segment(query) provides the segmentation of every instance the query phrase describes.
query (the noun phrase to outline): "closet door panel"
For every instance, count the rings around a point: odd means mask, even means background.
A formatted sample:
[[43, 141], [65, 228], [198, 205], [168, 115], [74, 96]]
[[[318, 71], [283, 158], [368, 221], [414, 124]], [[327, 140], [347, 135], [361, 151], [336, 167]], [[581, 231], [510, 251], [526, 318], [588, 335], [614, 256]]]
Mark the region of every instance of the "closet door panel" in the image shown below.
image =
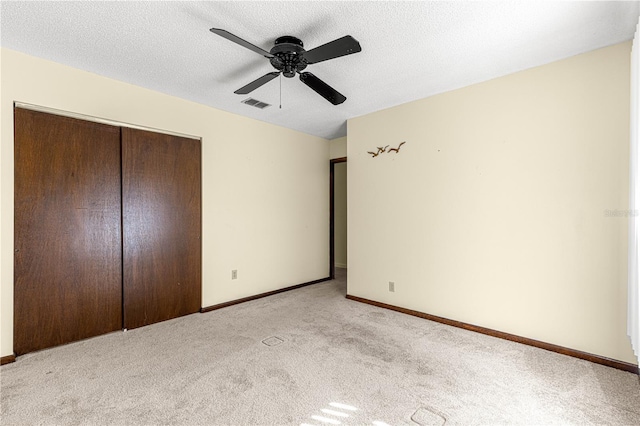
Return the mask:
[[17, 355], [121, 329], [122, 325], [122, 308], [120, 128], [28, 110], [15, 108], [15, 210], [14, 271], [14, 350]]
[[201, 186], [200, 141], [196, 140], [139, 130], [122, 128], [123, 209], [124, 315], [125, 328], [133, 328], [197, 312], [201, 306]]

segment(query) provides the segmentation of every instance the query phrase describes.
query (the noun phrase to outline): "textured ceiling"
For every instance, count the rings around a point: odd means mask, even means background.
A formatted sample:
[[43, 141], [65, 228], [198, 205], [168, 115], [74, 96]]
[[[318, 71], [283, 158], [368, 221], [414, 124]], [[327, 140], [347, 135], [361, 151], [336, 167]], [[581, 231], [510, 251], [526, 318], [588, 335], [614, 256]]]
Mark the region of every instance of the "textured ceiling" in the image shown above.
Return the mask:
[[[0, 43], [4, 47], [249, 117], [330, 139], [345, 135], [347, 119], [624, 41], [632, 38], [639, 12], [638, 2], [240, 2], [15, 2], [1, 1]], [[346, 96], [346, 103], [333, 106], [295, 78], [282, 78], [282, 109], [278, 109], [280, 82], [277, 78], [248, 95], [274, 105], [262, 111], [239, 102], [249, 96], [233, 94], [234, 90], [273, 70], [267, 59], [209, 32], [210, 27], [222, 28], [266, 50], [270, 50], [276, 37], [292, 35], [302, 39], [307, 50], [348, 34], [360, 42], [363, 52], [311, 65], [307, 69]]]

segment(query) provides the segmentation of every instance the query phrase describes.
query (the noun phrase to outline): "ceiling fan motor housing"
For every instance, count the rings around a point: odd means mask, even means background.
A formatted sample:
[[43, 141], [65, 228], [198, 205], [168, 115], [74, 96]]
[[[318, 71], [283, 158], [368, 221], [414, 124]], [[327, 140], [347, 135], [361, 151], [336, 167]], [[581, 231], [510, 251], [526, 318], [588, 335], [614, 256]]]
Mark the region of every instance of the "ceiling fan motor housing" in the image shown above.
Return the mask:
[[275, 39], [275, 45], [269, 52], [274, 56], [269, 60], [274, 68], [282, 72], [285, 77], [292, 78], [307, 67], [307, 63], [303, 56], [305, 51], [302, 40], [292, 36], [283, 36]]

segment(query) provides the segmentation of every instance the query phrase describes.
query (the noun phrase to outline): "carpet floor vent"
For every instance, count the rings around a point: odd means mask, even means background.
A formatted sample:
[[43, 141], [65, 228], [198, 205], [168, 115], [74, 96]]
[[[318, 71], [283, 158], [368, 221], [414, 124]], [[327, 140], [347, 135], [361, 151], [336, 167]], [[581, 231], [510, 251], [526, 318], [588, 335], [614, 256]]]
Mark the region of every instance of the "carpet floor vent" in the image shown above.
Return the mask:
[[284, 342], [285, 341], [277, 337], [273, 336], [263, 340], [262, 343], [268, 346], [276, 346]]
[[252, 98], [248, 98], [240, 102], [261, 109], [271, 106], [271, 104], [266, 103]]
[[446, 421], [446, 417], [441, 413], [437, 410], [430, 407], [421, 407], [411, 416], [411, 420], [415, 423], [421, 426], [441, 426], [445, 425]]

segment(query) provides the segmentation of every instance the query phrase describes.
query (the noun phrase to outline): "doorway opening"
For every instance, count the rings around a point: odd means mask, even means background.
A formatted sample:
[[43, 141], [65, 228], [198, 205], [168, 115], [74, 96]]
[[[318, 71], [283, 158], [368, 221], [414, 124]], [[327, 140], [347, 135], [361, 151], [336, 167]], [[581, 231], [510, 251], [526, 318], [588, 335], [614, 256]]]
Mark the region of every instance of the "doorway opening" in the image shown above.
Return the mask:
[[343, 157], [330, 160], [330, 275], [331, 279], [336, 279], [336, 267], [343, 268], [347, 268], [347, 208], [346, 204], [347, 198], [347, 176], [346, 172], [347, 162], [347, 157]]

